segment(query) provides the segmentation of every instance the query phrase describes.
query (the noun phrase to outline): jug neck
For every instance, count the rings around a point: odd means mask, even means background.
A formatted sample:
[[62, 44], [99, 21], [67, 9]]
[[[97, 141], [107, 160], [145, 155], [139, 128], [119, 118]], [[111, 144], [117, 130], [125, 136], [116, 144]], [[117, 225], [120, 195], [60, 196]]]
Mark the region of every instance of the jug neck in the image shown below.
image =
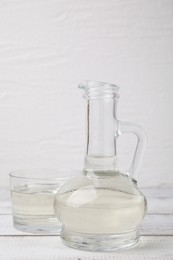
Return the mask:
[[85, 89], [84, 97], [87, 101], [87, 110], [86, 114], [87, 122], [87, 138], [84, 171], [117, 171], [116, 145], [116, 140], [115, 135], [117, 127], [117, 108], [118, 90], [117, 86], [101, 82], [85, 81], [80, 84], [79, 87]]

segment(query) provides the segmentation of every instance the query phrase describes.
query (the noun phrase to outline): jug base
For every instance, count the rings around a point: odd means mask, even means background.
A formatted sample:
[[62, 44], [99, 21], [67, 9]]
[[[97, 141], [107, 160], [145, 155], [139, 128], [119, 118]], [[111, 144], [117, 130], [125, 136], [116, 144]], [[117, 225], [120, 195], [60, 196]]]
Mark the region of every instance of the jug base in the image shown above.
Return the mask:
[[61, 233], [61, 238], [64, 244], [68, 246], [79, 250], [107, 252], [112, 251], [121, 250], [125, 250], [134, 247], [138, 244], [139, 240], [139, 233], [137, 229], [131, 231], [115, 234], [87, 234], [79, 233], [71, 231], [68, 230], [63, 227]]

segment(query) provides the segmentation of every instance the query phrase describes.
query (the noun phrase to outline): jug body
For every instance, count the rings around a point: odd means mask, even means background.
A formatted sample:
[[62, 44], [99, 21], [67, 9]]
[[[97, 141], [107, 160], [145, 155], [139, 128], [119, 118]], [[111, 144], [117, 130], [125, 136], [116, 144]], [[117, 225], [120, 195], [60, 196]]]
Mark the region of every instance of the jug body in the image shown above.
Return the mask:
[[[139, 143], [139, 138], [135, 156], [131, 168], [128, 173], [124, 174], [119, 171], [118, 167], [116, 147], [116, 141], [121, 132], [126, 132], [127, 129], [118, 121], [116, 113], [116, 104], [118, 96], [118, 87], [106, 83], [94, 82], [86, 82], [79, 86], [85, 89], [85, 97], [87, 100], [87, 140], [84, 167], [81, 176], [72, 179], [63, 185], [55, 197], [54, 203], [55, 213], [62, 225], [61, 237], [65, 244], [78, 249], [94, 251], [109, 251], [131, 247], [138, 243], [139, 237], [138, 227], [146, 213], [147, 205], [145, 197], [139, 190], [136, 184], [136, 176], [140, 158], [139, 153], [143, 156], [145, 140]], [[136, 131], [133, 124], [133, 129], [137, 136], [144, 133], [140, 130]], [[131, 174], [132, 170], [136, 173], [133, 177]], [[136, 162], [136, 155], [138, 160]]]
[[143, 194], [138, 189], [131, 178], [118, 172], [111, 173], [107, 172], [103, 173], [109, 175], [105, 178], [97, 175], [92, 177], [84, 175], [80, 177], [73, 179], [65, 184], [61, 189], [55, 199], [55, 212], [62, 224], [61, 238], [66, 245], [74, 248], [93, 251], [113, 251], [118, 249], [122, 249], [133, 246], [138, 243], [139, 237], [138, 227], [146, 213], [146, 200]]

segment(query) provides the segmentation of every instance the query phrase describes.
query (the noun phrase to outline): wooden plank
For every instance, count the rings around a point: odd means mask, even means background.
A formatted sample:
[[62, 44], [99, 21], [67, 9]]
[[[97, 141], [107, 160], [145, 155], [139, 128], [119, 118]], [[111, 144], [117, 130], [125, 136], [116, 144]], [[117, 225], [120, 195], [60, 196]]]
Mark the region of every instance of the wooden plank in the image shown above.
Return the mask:
[[[24, 236], [31, 235], [30, 233], [22, 232], [18, 230], [13, 227], [13, 222], [12, 215], [0, 215], [0, 236], [22, 236], [20, 235]], [[42, 235], [48, 235], [44, 233], [43, 233]], [[33, 235], [35, 235], [34, 233]]]
[[12, 214], [11, 203], [11, 201], [0, 201], [0, 215]]
[[11, 214], [11, 199], [9, 187], [0, 187], [0, 214]]
[[[157, 198], [149, 197], [148, 199], [147, 197], [148, 209], [147, 214], [173, 214], [173, 198], [167, 198], [163, 199], [161, 198]], [[0, 214], [10, 214], [12, 213], [11, 206], [11, 202], [9, 201], [0, 201]]]
[[[165, 186], [167, 187], [159, 187], [143, 188], [142, 190], [145, 195], [146, 195], [148, 203], [148, 214], [173, 214], [173, 187], [168, 186], [170, 187]], [[11, 210], [10, 193], [9, 188], [5, 187], [1, 187], [0, 192], [0, 214], [11, 214]]]
[[140, 188], [144, 194], [145, 194], [147, 198], [151, 197], [168, 198], [173, 198], [173, 184], [171, 185], [162, 185], [154, 187], [144, 187]]
[[173, 215], [147, 215], [144, 219], [140, 227], [140, 231], [141, 235], [173, 235]]
[[145, 195], [147, 199], [148, 205], [148, 214], [173, 214], [173, 186], [162, 186], [158, 187], [154, 187], [142, 188], [142, 191]]
[[[173, 215], [147, 215], [143, 221], [140, 227], [140, 231], [141, 235], [173, 235]], [[0, 233], [1, 237], [3, 235], [28, 235], [28, 233], [24, 233], [19, 231], [14, 228], [13, 229], [12, 216], [10, 215], [0, 215]], [[45, 235], [47, 234], [42, 234]]]
[[79, 251], [65, 247], [61, 242], [59, 236], [44, 236], [46, 235], [40, 236], [32, 235], [18, 231], [13, 228], [12, 221], [10, 199], [9, 191], [5, 189], [0, 191], [0, 242], [0, 259], [5, 260], [56, 260], [60, 259], [65, 260], [76, 260], [80, 259], [89, 260], [113, 260], [111, 259], [120, 260], [132, 260], [143, 259], [147, 260], [162, 259], [168, 260], [173, 259], [173, 214], [173, 203], [172, 188], [168, 189], [165, 188], [161, 190], [158, 188], [146, 188], [145, 193], [148, 199], [149, 209], [148, 214], [145, 218], [140, 228], [142, 236], [140, 245], [135, 249], [119, 253], [103, 253], [105, 254]]
[[65, 260], [77, 260], [81, 259], [88, 260], [126, 260], [140, 260], [138, 259], [153, 260], [155, 259], [160, 260], [168, 260], [173, 259], [173, 246], [172, 248], [173, 241], [173, 237], [166, 236], [156, 237], [141, 237], [141, 240], [137, 248], [132, 249], [128, 251], [121, 252], [107, 253], [95, 253], [76, 250], [69, 248], [62, 244], [60, 238], [55, 236], [45, 237], [34, 237], [26, 236], [24, 237], [0, 237], [0, 259], [5, 260], [56, 260], [60, 259]]

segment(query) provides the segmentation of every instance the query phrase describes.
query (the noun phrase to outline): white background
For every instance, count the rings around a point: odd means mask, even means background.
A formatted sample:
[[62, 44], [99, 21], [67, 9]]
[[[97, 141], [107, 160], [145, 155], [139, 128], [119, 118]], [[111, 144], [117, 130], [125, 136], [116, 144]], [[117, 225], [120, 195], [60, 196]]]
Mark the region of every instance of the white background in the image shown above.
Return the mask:
[[[145, 186], [153, 186], [173, 183], [173, 63], [173, 0], [167, 0], [60, 0], [1, 0], [0, 5], [0, 186], [8, 185], [8, 173], [13, 170], [42, 167], [51, 168], [71, 168], [82, 169], [85, 140], [85, 131], [84, 104], [81, 91], [77, 89], [78, 83], [85, 79], [99, 80], [117, 84], [121, 87], [119, 104], [118, 109], [119, 119], [138, 123], [144, 128], [148, 136], [148, 146], [141, 172], [140, 185]], [[131, 149], [136, 139], [129, 135], [121, 137], [119, 142], [120, 164], [122, 168], [127, 169], [132, 156]]]

